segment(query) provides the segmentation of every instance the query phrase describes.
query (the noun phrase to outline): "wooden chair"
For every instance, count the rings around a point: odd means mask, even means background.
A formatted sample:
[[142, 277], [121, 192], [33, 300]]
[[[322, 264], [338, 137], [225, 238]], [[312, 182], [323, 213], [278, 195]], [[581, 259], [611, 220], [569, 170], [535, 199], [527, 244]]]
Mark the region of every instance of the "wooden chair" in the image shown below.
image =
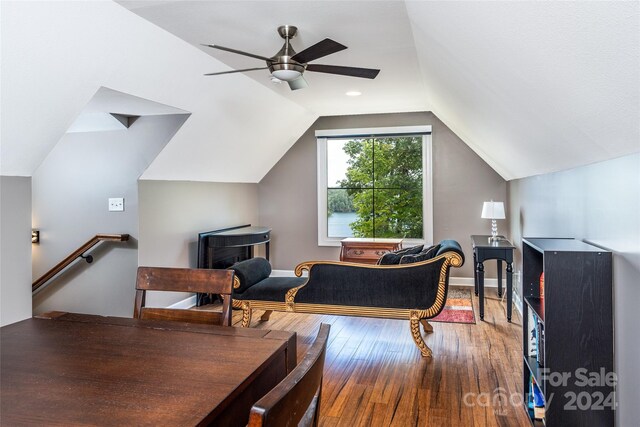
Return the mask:
[[[234, 274], [232, 270], [197, 269], [148, 267], [139, 267], [137, 272], [136, 291], [134, 310], [134, 318], [145, 319], [170, 320], [194, 323], [215, 324], [226, 326], [231, 326], [232, 313], [231, 309]], [[219, 294], [223, 297], [222, 313], [202, 310], [177, 309], [145, 307], [146, 291], [165, 291], [210, 293]]]
[[317, 338], [303, 359], [293, 371], [273, 389], [251, 407], [248, 427], [261, 427], [274, 426], [279, 427], [292, 426], [318, 426], [324, 362], [330, 327], [328, 324], [321, 324]]

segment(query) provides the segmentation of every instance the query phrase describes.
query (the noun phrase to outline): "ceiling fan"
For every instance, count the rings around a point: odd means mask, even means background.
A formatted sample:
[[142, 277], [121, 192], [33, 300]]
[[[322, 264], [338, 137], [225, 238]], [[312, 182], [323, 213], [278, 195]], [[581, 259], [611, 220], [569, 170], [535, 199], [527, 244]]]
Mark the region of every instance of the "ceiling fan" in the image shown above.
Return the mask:
[[269, 69], [272, 76], [281, 81], [287, 81], [292, 91], [309, 86], [302, 75], [305, 71], [309, 71], [373, 79], [377, 76], [380, 70], [374, 69], [340, 66], [331, 65], [311, 64], [309, 62], [337, 52], [346, 49], [346, 46], [327, 38], [297, 53], [291, 48], [290, 41], [297, 34], [297, 27], [289, 25], [280, 26], [277, 30], [281, 37], [285, 39], [284, 45], [275, 55], [270, 58], [218, 45], [204, 44], [209, 47], [258, 59], [264, 60], [267, 66], [263, 67], [204, 74], [208, 75], [218, 75], [258, 70]]

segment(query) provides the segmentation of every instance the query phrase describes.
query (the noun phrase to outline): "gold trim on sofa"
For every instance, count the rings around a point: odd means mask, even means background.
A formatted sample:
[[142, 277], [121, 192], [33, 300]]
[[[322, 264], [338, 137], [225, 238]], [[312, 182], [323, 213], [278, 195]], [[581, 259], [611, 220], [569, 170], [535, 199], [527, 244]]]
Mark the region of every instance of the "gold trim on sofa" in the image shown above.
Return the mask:
[[238, 276], [236, 275], [234, 275], [233, 284], [233, 289], [237, 289], [240, 288], [241, 284], [241, 282]]

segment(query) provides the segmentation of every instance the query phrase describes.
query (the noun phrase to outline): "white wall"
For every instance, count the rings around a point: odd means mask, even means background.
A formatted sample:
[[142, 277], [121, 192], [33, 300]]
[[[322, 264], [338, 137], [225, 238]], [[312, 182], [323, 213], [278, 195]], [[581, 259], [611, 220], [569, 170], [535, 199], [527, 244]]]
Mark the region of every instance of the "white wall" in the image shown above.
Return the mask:
[[[258, 225], [258, 203], [257, 184], [242, 184], [166, 181], [152, 181], [140, 180], [139, 184], [140, 218], [140, 241], [138, 255], [139, 266], [188, 267], [195, 268], [197, 264], [197, 233], [238, 225], [249, 224]], [[148, 296], [147, 305], [167, 306], [187, 297], [189, 294], [163, 294], [155, 293]]]
[[521, 237], [571, 237], [582, 240], [586, 240], [613, 251], [615, 369], [618, 376], [618, 397], [620, 405], [617, 412], [618, 426], [637, 425], [637, 404], [640, 400], [640, 375], [636, 365], [640, 357], [637, 326], [640, 321], [640, 153], [567, 171], [528, 178], [509, 182], [511, 227], [514, 241], [518, 247], [517, 269], [521, 270]]
[[[138, 224], [138, 198], [137, 179], [184, 122], [186, 115], [141, 116], [128, 130], [66, 134], [36, 171], [33, 177], [33, 224], [41, 231], [41, 243], [33, 248], [33, 278], [39, 277], [60, 261], [95, 235], [102, 233], [126, 233], [131, 235], [130, 241], [125, 243], [104, 242], [93, 250], [94, 261], [91, 265], [79, 260], [33, 298], [34, 313], [53, 310], [131, 317], [133, 308], [134, 290], [137, 262]], [[109, 212], [107, 206], [109, 197], [124, 197], [125, 212]]]
[[31, 285], [32, 281], [31, 268], [31, 241], [29, 236], [31, 229], [31, 177], [14, 177], [0, 176], [0, 327], [12, 323], [31, 317], [32, 312], [31, 295]]

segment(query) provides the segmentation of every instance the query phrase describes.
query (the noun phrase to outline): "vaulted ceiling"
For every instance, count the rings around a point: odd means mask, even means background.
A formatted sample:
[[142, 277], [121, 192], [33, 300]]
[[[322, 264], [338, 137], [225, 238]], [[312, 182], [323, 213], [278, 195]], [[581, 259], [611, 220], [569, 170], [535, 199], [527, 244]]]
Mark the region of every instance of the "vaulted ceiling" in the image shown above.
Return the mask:
[[[192, 115], [147, 170], [142, 178], [238, 182], [258, 182], [318, 116], [432, 110], [506, 180], [574, 167], [640, 151], [640, 4], [636, 2], [464, 2], [388, 1], [164, 1], [22, 2], [2, 1], [2, 141], [0, 164], [4, 175], [30, 175], [98, 89], [105, 87], [187, 111]], [[328, 36], [349, 48], [316, 62], [382, 69], [375, 81], [307, 72], [308, 88], [291, 92], [287, 85], [272, 83], [266, 70], [209, 77], [203, 73], [262, 66], [262, 61], [204, 47], [200, 43], [217, 44], [271, 57], [283, 44], [275, 29], [282, 24], [298, 25], [300, 34], [291, 43], [299, 51]], [[229, 159], [242, 155], [244, 168], [237, 168]], [[363, 92], [357, 99], [344, 96], [349, 89]]]

